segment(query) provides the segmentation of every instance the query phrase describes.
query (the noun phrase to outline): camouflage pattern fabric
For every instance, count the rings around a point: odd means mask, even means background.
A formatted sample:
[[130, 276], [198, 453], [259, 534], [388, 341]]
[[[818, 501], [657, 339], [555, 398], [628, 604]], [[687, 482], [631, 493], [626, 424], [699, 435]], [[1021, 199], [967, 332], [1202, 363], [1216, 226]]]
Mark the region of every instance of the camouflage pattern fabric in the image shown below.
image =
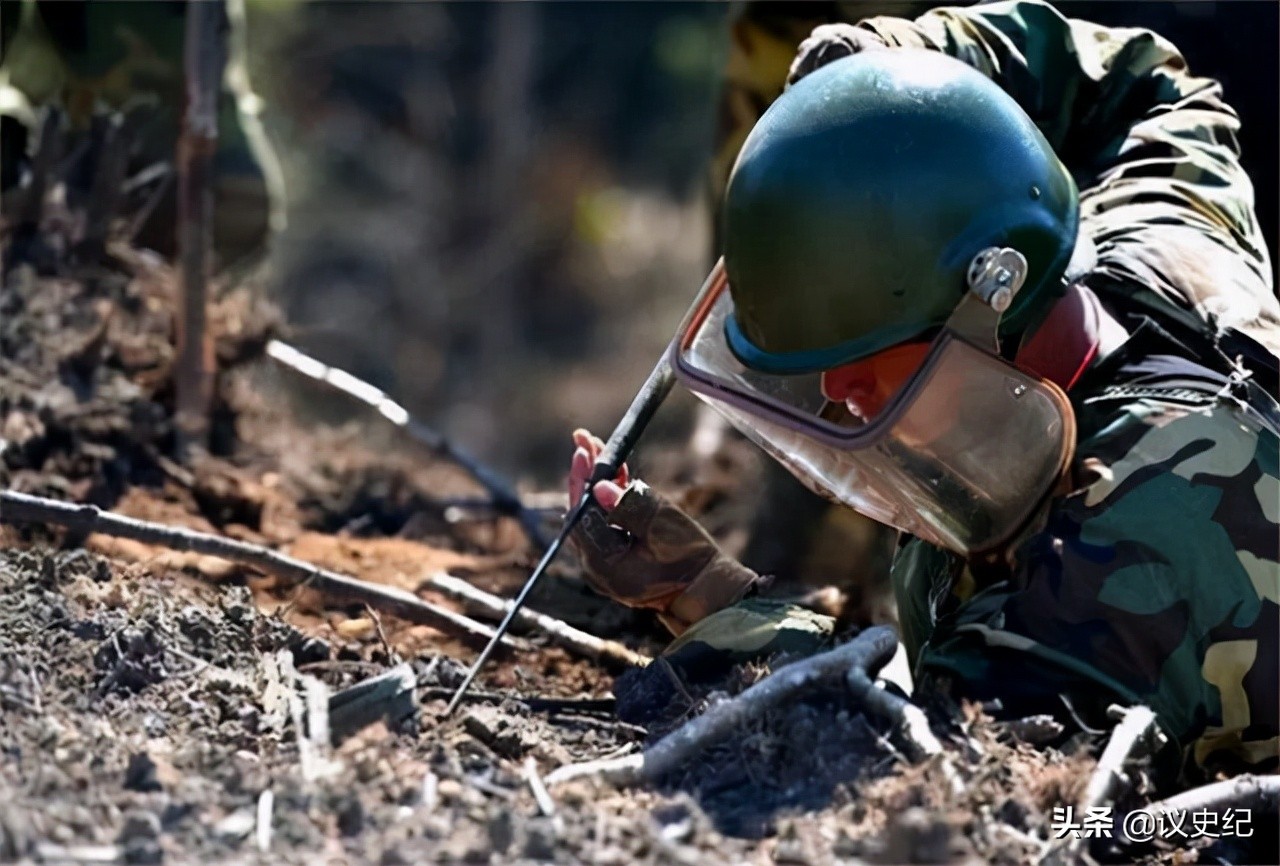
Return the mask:
[[[946, 51], [985, 73], [1017, 99], [1054, 145], [1082, 189], [1082, 230], [1097, 246], [1098, 265], [1082, 280], [1132, 335], [1122, 351], [1088, 373], [1069, 393], [1078, 416], [1079, 435], [1070, 493], [1053, 501], [1042, 524], [1001, 562], [968, 562], [912, 539], [899, 554], [893, 572], [908, 650], [924, 679], [946, 676], [965, 694], [1030, 705], [1067, 693], [1086, 716], [1113, 701], [1148, 703], [1195, 763], [1207, 766], [1274, 768], [1280, 755], [1277, 658], [1280, 654], [1280, 446], [1272, 401], [1209, 343], [1234, 327], [1262, 345], [1254, 372], [1271, 376], [1280, 347], [1280, 309], [1272, 289], [1268, 254], [1254, 215], [1252, 186], [1237, 162], [1236, 117], [1211, 79], [1192, 77], [1174, 46], [1150, 31], [1108, 29], [1065, 18], [1046, 3], [1026, 1], [932, 11], [913, 22], [880, 17], [859, 25], [893, 45]], [[1176, 336], [1190, 328], [1203, 337], [1202, 346]]]

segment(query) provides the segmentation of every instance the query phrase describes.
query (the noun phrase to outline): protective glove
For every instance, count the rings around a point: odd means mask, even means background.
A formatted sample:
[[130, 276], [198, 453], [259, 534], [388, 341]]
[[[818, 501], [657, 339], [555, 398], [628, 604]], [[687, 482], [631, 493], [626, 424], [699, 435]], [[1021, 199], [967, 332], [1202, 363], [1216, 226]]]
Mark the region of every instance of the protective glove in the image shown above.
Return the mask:
[[815, 70], [836, 60], [868, 50], [883, 50], [887, 47], [880, 37], [870, 31], [845, 23], [819, 25], [800, 45], [789, 71], [786, 83], [787, 88]]
[[[730, 605], [764, 585], [764, 579], [722, 552], [702, 526], [643, 482], [631, 481], [625, 465], [614, 481], [599, 481], [593, 490], [597, 504], [591, 505], [570, 537], [583, 563], [586, 580], [596, 591], [627, 606], [652, 609], [672, 633], [678, 635], [694, 623]], [[603, 444], [584, 430], [574, 434], [576, 448], [569, 480], [570, 501], [577, 501]]]

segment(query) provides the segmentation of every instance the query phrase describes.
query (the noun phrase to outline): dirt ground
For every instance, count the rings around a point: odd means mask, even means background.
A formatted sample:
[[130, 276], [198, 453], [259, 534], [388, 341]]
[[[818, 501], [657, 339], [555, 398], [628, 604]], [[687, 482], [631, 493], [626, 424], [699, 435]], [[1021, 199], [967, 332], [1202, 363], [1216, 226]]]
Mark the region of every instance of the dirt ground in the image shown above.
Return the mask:
[[[1027, 863], [1047, 852], [1052, 807], [1076, 802], [1093, 767], [1098, 739], [1076, 738], [1059, 749], [1034, 747], [972, 706], [937, 715], [937, 730], [964, 779], [961, 793], [950, 792], [937, 765], [913, 767], [843, 691], [819, 692], [736, 733], [660, 786], [621, 788], [596, 780], [560, 785], [539, 805], [536, 780], [565, 764], [637, 753], [649, 739], [766, 674], [765, 668], [739, 670], [651, 730], [617, 720], [610, 689], [618, 672], [526, 634], [533, 648], [497, 657], [460, 713], [445, 719], [443, 706], [478, 649], [474, 644], [358, 606], [335, 605], [319, 594], [218, 559], [36, 526], [3, 526], [0, 543], [0, 859], [47, 862], [498, 863]], [[119, 249], [113, 267], [75, 276], [38, 277], [27, 267], [12, 271], [0, 291], [0, 483], [6, 489], [95, 504], [135, 517], [261, 543], [343, 573], [417, 592], [426, 576], [442, 569], [506, 596], [528, 575], [533, 554], [513, 519], [449, 521], [450, 509], [482, 492], [463, 472], [407, 445], [373, 419], [328, 426], [302, 407], [321, 398], [266, 365], [261, 349], [279, 323], [248, 288], [219, 299], [214, 315], [220, 373], [212, 452], [182, 464], [172, 458], [172, 274], [162, 263]], [[567, 556], [534, 600], [533, 607], [652, 655], [664, 637], [650, 619], [590, 595]], [[658, 482], [703, 513], [720, 534], [741, 530], [750, 514], [732, 511], [736, 444], [724, 443], [711, 476], [687, 472], [674, 452], [656, 460]], [[1115, 862], [1265, 862], [1269, 848], [1237, 849], [1205, 841], [1196, 848], [1093, 852]], [[386, 702], [368, 725], [343, 722], [334, 694], [390, 671], [411, 693]]]

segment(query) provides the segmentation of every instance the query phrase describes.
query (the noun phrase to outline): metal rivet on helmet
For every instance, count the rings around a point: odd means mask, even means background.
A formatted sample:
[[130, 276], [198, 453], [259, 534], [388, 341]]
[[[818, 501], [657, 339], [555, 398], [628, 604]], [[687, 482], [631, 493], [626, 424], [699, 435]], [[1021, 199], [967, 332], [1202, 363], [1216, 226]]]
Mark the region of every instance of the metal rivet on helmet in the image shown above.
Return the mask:
[[967, 281], [971, 291], [998, 313], [1008, 309], [1014, 297], [1025, 281], [1027, 270], [1027, 260], [1015, 249], [993, 247], [982, 250], [972, 260], [967, 272]]

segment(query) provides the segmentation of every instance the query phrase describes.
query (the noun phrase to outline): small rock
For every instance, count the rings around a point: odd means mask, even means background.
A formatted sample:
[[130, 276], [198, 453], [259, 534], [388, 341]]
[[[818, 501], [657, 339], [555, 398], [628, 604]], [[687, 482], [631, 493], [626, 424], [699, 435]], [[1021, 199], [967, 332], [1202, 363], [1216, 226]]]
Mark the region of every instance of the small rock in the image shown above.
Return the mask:
[[436, 791], [440, 799], [446, 802], [455, 802], [461, 798], [463, 794], [463, 786], [456, 779], [446, 778], [438, 781], [436, 787]]
[[877, 862], [888, 863], [944, 864], [952, 861], [951, 843], [953, 834], [952, 828], [944, 818], [919, 807], [912, 807], [893, 817], [887, 832], [887, 843], [882, 855], [876, 858]]
[[489, 820], [487, 828], [491, 845], [494, 850], [500, 854], [505, 854], [514, 841], [514, 827], [512, 813], [508, 810], [502, 810]]
[[696, 827], [696, 819], [686, 802], [678, 801], [661, 806], [653, 810], [652, 817], [657, 824], [660, 837], [666, 842], [676, 844], [682, 844], [691, 840], [694, 835]]
[[123, 858], [125, 863], [141, 866], [151, 866], [162, 863], [164, 859], [163, 849], [156, 839], [135, 839], [123, 844]]
[[249, 809], [241, 809], [225, 817], [214, 826], [213, 831], [216, 837], [225, 842], [239, 842], [246, 838], [256, 827], [256, 815], [254, 811]]
[[307, 664], [329, 660], [331, 656], [331, 646], [324, 640], [314, 637], [300, 635], [289, 644], [288, 648], [293, 657], [295, 666], [301, 666]]
[[1008, 730], [1015, 737], [1032, 745], [1042, 745], [1050, 742], [1061, 736], [1065, 730], [1064, 726], [1049, 714], [1031, 716], [1013, 721], [1008, 724]]
[[347, 796], [339, 803], [336, 816], [338, 829], [341, 835], [347, 837], [358, 835], [362, 830], [365, 817], [363, 807], [357, 795], [352, 794]]
[[520, 757], [535, 744], [530, 737], [526, 742], [526, 732], [522, 730], [519, 719], [507, 715], [490, 707], [476, 707], [468, 712], [463, 721], [463, 727], [467, 732], [503, 757], [512, 758]]
[[160, 791], [163, 787], [157, 777], [157, 766], [147, 753], [141, 752], [131, 755], [125, 773], [123, 785], [126, 790], [143, 792]]
[[524, 856], [534, 860], [549, 861], [554, 859], [557, 836], [554, 818], [535, 818], [529, 820], [526, 826], [526, 834], [523, 852]]
[[227, 619], [234, 623], [241, 625], [246, 625], [252, 622], [254, 615], [254, 611], [251, 605], [242, 601], [238, 600], [225, 605], [224, 612]]
[[125, 814], [123, 825], [117, 840], [120, 844], [125, 844], [134, 839], [159, 839], [161, 832], [161, 823], [159, 817], [151, 812], [143, 810], [133, 810]]

